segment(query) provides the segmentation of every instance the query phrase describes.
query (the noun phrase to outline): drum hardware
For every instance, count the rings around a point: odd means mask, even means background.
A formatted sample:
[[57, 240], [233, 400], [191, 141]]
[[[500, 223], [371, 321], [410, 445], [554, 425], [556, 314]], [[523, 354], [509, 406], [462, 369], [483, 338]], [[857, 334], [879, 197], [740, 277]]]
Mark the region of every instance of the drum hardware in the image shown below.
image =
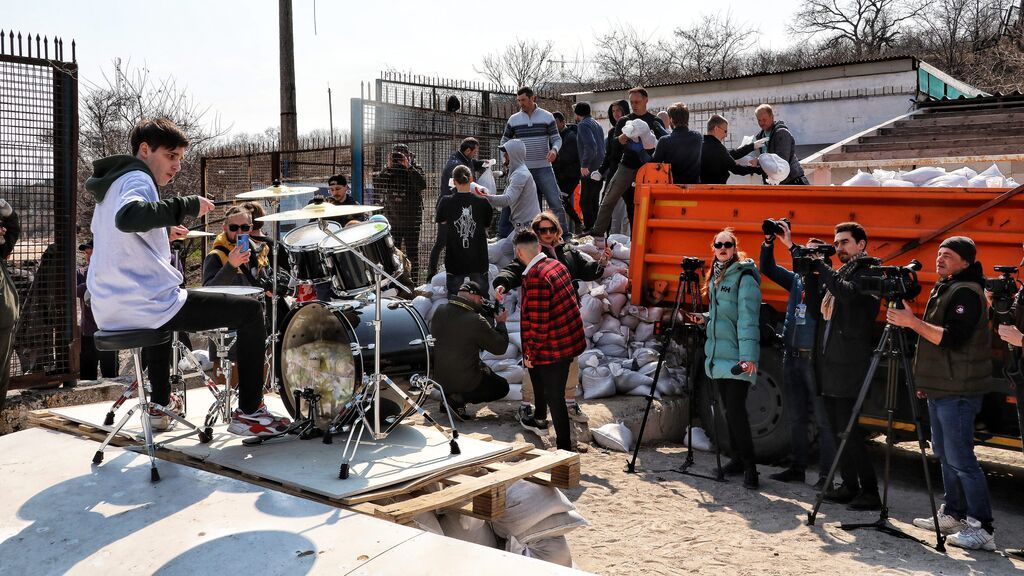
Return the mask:
[[[297, 417], [286, 430], [270, 435], [245, 438], [242, 444], [250, 446], [258, 445], [271, 440], [295, 433], [302, 440], [323, 436], [325, 431], [316, 426], [316, 417], [319, 411], [320, 397], [318, 392], [314, 388], [307, 387], [300, 390], [293, 390], [293, 398], [296, 408]], [[305, 414], [302, 413], [302, 400], [306, 401], [307, 410]]]

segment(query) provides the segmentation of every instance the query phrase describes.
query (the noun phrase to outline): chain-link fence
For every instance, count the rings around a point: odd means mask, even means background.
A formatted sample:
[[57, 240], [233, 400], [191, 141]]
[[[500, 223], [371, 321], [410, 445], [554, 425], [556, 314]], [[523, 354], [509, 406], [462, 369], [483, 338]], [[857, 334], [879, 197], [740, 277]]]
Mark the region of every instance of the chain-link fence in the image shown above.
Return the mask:
[[64, 61], [63, 41], [11, 33], [0, 33], [0, 196], [9, 202], [20, 220], [20, 237], [5, 264], [14, 281], [19, 300], [20, 316], [14, 327], [14, 352], [11, 369], [11, 388], [30, 387], [77, 379], [79, 342], [76, 303], [76, 259], [75, 222], [78, 132], [76, 63]]

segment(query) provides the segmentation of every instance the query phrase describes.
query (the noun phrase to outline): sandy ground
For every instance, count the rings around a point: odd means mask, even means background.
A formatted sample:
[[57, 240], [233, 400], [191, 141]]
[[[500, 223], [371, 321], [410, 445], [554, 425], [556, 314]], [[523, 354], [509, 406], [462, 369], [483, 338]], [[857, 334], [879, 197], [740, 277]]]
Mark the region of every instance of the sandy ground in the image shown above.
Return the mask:
[[[912, 517], [928, 515], [929, 506], [918, 456], [912, 444], [902, 444], [894, 451], [889, 513], [895, 526], [930, 544], [896, 538], [870, 529], [846, 531], [839, 528], [840, 522], [872, 522], [879, 513], [847, 511], [843, 506], [825, 503], [814, 527], [805, 524], [817, 494], [810, 485], [783, 484], [766, 478], [779, 468], [761, 466], [761, 489], [754, 491], [744, 489], [737, 478], [724, 483], [672, 472], [683, 460], [683, 446], [664, 443], [642, 449], [636, 475], [622, 472], [628, 455], [591, 447], [582, 455], [582, 484], [568, 494], [591, 525], [568, 534], [577, 567], [599, 574], [648, 576], [685, 574], [742, 575], [834, 574], [1005, 574], [1024, 571], [1024, 561], [993, 552], [972, 552], [948, 546], [946, 555], [934, 550], [934, 534], [911, 526]], [[981, 448], [992, 495], [998, 550], [1024, 547], [1024, 457], [1020, 453]], [[478, 419], [462, 425], [463, 430], [486, 432], [501, 440], [519, 439], [550, 447], [551, 443], [517, 427], [512, 403], [495, 403], [478, 410]], [[714, 454], [696, 453], [695, 471], [710, 475], [714, 466]], [[870, 451], [880, 473], [884, 446], [877, 442]], [[937, 461], [930, 461], [939, 504], [941, 487]], [[816, 471], [807, 472], [810, 484], [817, 479]]]

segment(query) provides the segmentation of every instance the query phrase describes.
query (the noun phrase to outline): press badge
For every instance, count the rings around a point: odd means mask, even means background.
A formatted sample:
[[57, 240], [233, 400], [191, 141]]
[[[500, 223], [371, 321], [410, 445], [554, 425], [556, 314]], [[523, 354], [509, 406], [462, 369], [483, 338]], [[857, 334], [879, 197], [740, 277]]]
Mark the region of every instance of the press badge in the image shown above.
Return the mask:
[[796, 306], [795, 311], [795, 317], [797, 325], [806, 325], [806, 313], [807, 307], [805, 303], [801, 303]]

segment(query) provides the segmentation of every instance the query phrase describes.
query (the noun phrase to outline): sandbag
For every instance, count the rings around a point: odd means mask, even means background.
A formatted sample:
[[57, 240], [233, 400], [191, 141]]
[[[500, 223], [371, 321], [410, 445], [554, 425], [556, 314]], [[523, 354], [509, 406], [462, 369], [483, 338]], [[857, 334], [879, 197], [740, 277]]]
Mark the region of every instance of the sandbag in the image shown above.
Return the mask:
[[946, 174], [933, 179], [925, 183], [925, 187], [967, 187], [969, 183], [968, 179], [961, 175], [953, 174]]
[[511, 385], [516, 384], [520, 384], [523, 382], [524, 374], [524, 368], [520, 366], [516, 365], [500, 370], [495, 369], [495, 373], [503, 378]]
[[948, 172], [951, 174], [957, 174], [963, 176], [969, 180], [977, 176], [979, 174], [974, 170], [967, 166]]
[[613, 244], [621, 244], [630, 245], [631, 239], [629, 235], [623, 234], [610, 234], [607, 239], [609, 247]]
[[566, 534], [577, 528], [589, 525], [588, 521], [576, 511], [574, 510], [549, 516], [529, 529], [523, 534], [521, 539], [517, 538], [522, 543], [528, 546], [533, 543], [540, 540], [545, 539], [555, 538]]
[[617, 332], [620, 326], [620, 322], [618, 318], [609, 313], [602, 316], [601, 322], [599, 323], [600, 331], [610, 331]]
[[626, 294], [618, 293], [609, 295], [607, 300], [610, 311], [614, 316], [620, 316], [628, 300], [628, 296]]
[[922, 186], [930, 180], [946, 174], [945, 169], [940, 167], [921, 167], [904, 173], [899, 177], [903, 180], [911, 182], [916, 186]]
[[608, 290], [604, 284], [595, 284], [591, 289], [589, 293], [592, 297], [602, 300], [606, 300], [608, 297]]
[[429, 313], [432, 307], [432, 303], [429, 298], [422, 296], [416, 296], [411, 302], [412, 307], [417, 310], [421, 317], [425, 320]]
[[[448, 513], [441, 516], [438, 520], [444, 536], [496, 549], [497, 543], [494, 532], [489, 523], [483, 520], [455, 513]], [[574, 526], [562, 534], [576, 528]], [[586, 526], [586, 520], [581, 518]], [[559, 517], [562, 515], [554, 515]]]
[[496, 355], [486, 351], [481, 353], [481, 359], [485, 360], [501, 360], [517, 358], [519, 357], [519, 348], [510, 342], [503, 354]]
[[891, 179], [882, 181], [881, 186], [884, 187], [915, 187], [914, 183], [908, 181], [897, 179]]
[[644, 387], [645, 393], [650, 390], [650, 386], [653, 381], [652, 377], [626, 369], [619, 365], [618, 371], [613, 365], [611, 368], [617, 392], [621, 394], [626, 394], [638, 387]]
[[899, 172], [880, 169], [876, 169], [871, 172], [871, 174], [877, 182], [883, 182], [887, 180], [899, 179]]
[[617, 243], [612, 246], [611, 250], [612, 254], [612, 258], [623, 261], [628, 261], [630, 256], [630, 246], [625, 243]]
[[577, 246], [577, 249], [581, 252], [589, 256], [593, 259], [599, 259], [601, 254], [602, 250], [592, 243], [584, 243]]
[[[202, 349], [197, 349], [192, 351], [196, 359], [200, 364], [200, 368], [205, 371], [212, 370], [213, 368], [213, 364], [209, 356], [209, 351]], [[191, 372], [194, 368], [189, 358], [183, 356], [179, 362], [179, 370], [185, 373]]]
[[601, 322], [604, 311], [604, 305], [603, 301], [588, 294], [582, 297], [580, 308], [581, 317], [584, 323], [597, 324]]
[[437, 273], [431, 278], [430, 283], [435, 287], [446, 288], [447, 284], [447, 273], [443, 271]]
[[586, 350], [578, 356], [577, 361], [581, 368], [589, 366], [594, 367], [602, 364], [604, 360], [605, 356], [600, 350], [593, 349]]
[[[649, 384], [645, 386], [643, 385], [634, 388], [625, 392], [624, 395], [631, 396], [648, 396], [650, 392], [650, 386]], [[662, 393], [656, 389], [654, 393], [654, 399], [662, 399]]]
[[511, 333], [511, 331], [508, 335], [510, 344], [513, 345], [519, 352], [523, 349], [521, 332], [517, 332]]
[[412, 524], [417, 528], [426, 532], [429, 532], [437, 535], [444, 536], [443, 530], [435, 513], [433, 512], [424, 512], [417, 515], [412, 518]]
[[633, 339], [635, 341], [645, 341], [649, 340], [653, 337], [655, 329], [655, 324], [648, 322], [642, 322], [636, 327]]
[[627, 314], [623, 314], [620, 319], [620, 325], [634, 330], [639, 325], [641, 321], [638, 317]]
[[595, 441], [598, 445], [607, 449], [625, 452], [629, 452], [632, 448], [632, 435], [629, 429], [620, 422], [606, 424], [591, 431]]
[[605, 266], [602, 273], [601, 280], [605, 280], [611, 277], [616, 274], [624, 275], [624, 276], [628, 274], [628, 268], [620, 265], [614, 265], [610, 264]]
[[552, 515], [575, 510], [573, 505], [558, 489], [520, 480], [507, 487], [505, 512], [492, 521], [494, 533], [503, 538], [520, 537], [543, 520]]
[[606, 366], [587, 366], [581, 368], [581, 381], [583, 389], [583, 395], [584, 399], [594, 399], [614, 396], [616, 393], [616, 389], [614, 381], [611, 375], [611, 370]]
[[620, 358], [626, 357], [627, 353], [626, 343], [626, 339], [620, 332], [609, 332], [599, 331], [593, 335], [593, 339], [596, 348], [603, 352], [606, 356]]
[[522, 392], [522, 387], [521, 383], [509, 383], [509, 393], [501, 400], [512, 401], [520, 401], [523, 399]]
[[767, 153], [758, 156], [758, 163], [764, 172], [766, 180], [769, 184], [777, 185], [788, 178], [791, 168], [788, 161], [775, 154]]
[[657, 362], [659, 355], [656, 350], [644, 347], [635, 350], [631, 353], [631, 357], [639, 368], [640, 367], [648, 364]]
[[599, 325], [591, 323], [584, 323], [584, 334], [586, 339], [591, 340], [599, 329]]
[[620, 274], [615, 274], [603, 282], [609, 294], [616, 293], [620, 293], [624, 294], [628, 292], [629, 284], [628, 278]]
[[563, 535], [557, 537], [537, 540], [528, 546], [523, 546], [520, 552], [514, 552], [524, 556], [571, 568], [573, 564], [571, 553], [567, 540]]
[[988, 168], [969, 180], [969, 187], [986, 188], [1000, 188], [1006, 185], [1004, 176], [995, 163]]
[[685, 446], [690, 446], [690, 436], [692, 433], [692, 447], [695, 449], [707, 452], [714, 450], [714, 447], [710, 439], [704, 429], [699, 427], [688, 428], [683, 441]]
[[871, 174], [858, 170], [854, 176], [842, 183], [842, 186], [879, 186], [879, 181]]

